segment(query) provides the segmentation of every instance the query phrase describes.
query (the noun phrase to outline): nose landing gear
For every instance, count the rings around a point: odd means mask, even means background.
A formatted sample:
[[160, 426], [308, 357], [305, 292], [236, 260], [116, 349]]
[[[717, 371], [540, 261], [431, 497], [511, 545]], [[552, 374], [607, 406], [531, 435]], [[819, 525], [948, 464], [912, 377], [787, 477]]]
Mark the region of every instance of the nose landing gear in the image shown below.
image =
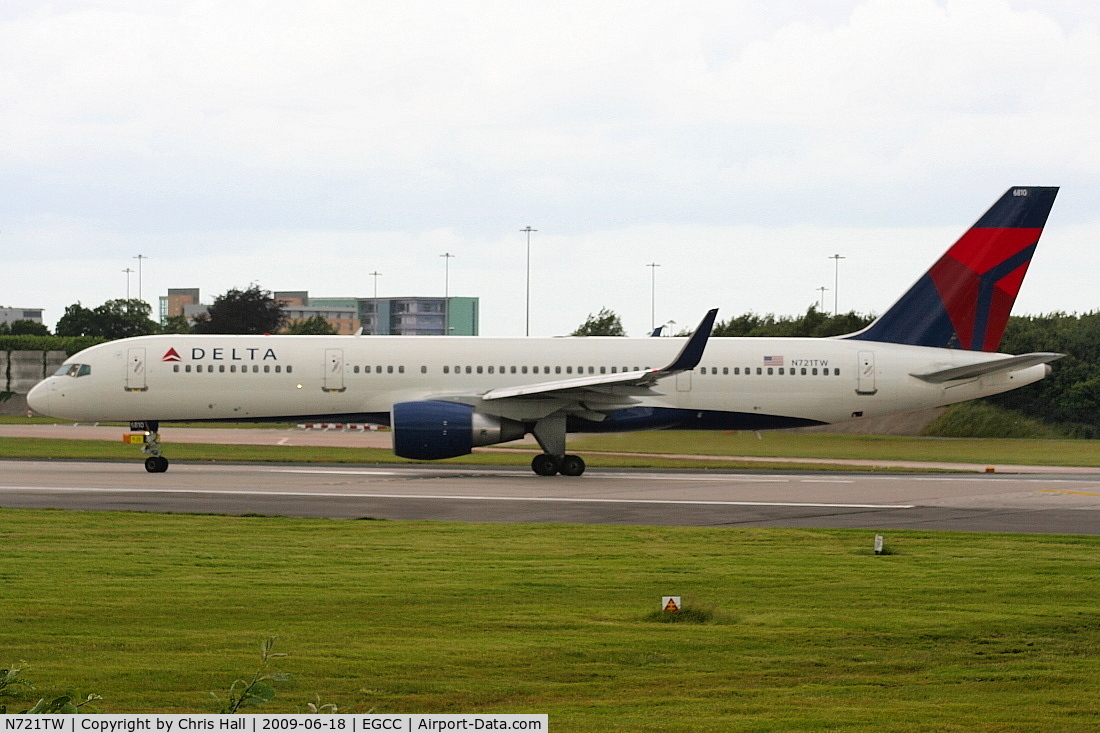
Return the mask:
[[130, 431], [141, 431], [128, 433], [124, 437], [124, 442], [142, 445], [142, 450], [147, 456], [144, 463], [148, 473], [162, 473], [167, 471], [170, 462], [161, 453], [158, 430], [159, 426], [158, 421], [135, 421], [130, 423]]

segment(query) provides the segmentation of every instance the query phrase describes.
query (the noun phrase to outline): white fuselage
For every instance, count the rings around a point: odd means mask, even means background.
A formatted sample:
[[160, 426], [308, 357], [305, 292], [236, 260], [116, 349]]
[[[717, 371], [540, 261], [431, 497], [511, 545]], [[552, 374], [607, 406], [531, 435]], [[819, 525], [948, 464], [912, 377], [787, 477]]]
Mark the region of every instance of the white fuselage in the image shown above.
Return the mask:
[[[74, 420], [171, 421], [290, 419], [340, 416], [385, 422], [394, 403], [483, 393], [491, 389], [564, 380], [587, 375], [661, 367], [675, 357], [685, 340], [681, 338], [523, 338], [350, 336], [197, 336], [161, 335], [118, 340], [92, 347], [68, 359], [67, 365], [85, 365], [46, 379], [32, 390], [28, 403], [40, 413]], [[571, 423], [571, 430], [665, 427], [704, 427], [750, 429], [839, 422], [862, 416], [878, 416], [943, 405], [1007, 391], [1044, 378], [1050, 368], [1044, 365], [937, 384], [911, 376], [999, 358], [989, 353], [840, 339], [710, 338], [697, 368], [662, 379], [650, 394], [633, 397], [634, 407], [653, 412], [652, 421]]]

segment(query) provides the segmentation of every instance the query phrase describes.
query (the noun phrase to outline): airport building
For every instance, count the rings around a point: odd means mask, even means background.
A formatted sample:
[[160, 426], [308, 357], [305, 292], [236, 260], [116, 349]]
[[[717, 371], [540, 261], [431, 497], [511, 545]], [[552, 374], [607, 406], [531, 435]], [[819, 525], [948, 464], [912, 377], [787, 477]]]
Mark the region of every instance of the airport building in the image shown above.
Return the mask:
[[15, 321], [22, 320], [26, 320], [41, 324], [43, 323], [43, 309], [27, 308], [6, 308], [0, 308], [0, 322], [9, 325]]
[[[479, 299], [475, 297], [420, 297], [372, 298], [350, 297], [310, 297], [308, 291], [275, 291], [272, 296], [281, 303], [290, 323], [320, 316], [333, 326], [341, 334], [355, 334], [361, 327], [363, 333], [369, 335], [479, 335]], [[167, 296], [160, 296], [160, 319], [162, 323], [170, 316], [184, 316], [191, 320], [208, 307], [200, 302], [199, 288], [169, 289]]]

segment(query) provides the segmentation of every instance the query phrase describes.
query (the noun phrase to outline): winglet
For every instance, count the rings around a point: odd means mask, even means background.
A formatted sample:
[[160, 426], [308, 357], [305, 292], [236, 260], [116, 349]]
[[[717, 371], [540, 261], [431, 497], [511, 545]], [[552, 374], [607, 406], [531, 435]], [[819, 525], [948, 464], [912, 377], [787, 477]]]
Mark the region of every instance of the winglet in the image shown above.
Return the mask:
[[672, 363], [659, 371], [662, 376], [694, 369], [701, 359], [718, 313], [718, 309], [712, 309], [705, 316], [697, 328]]

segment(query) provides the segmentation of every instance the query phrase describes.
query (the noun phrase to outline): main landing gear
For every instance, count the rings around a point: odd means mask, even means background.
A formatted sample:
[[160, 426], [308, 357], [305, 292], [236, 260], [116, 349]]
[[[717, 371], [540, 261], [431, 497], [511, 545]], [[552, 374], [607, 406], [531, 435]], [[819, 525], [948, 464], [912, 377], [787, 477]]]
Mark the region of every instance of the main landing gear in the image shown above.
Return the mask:
[[531, 463], [532, 471], [541, 476], [551, 476], [559, 473], [565, 476], [580, 476], [585, 471], [586, 465], [583, 459], [579, 456], [570, 454], [558, 456], [547, 453], [543, 453], [534, 457]]
[[565, 454], [566, 432], [566, 416], [559, 413], [538, 420], [531, 431], [545, 453], [533, 457], [531, 464], [532, 470], [539, 476], [552, 476], [559, 473], [565, 476], [581, 476], [587, 467], [581, 456]]
[[124, 442], [142, 445], [142, 450], [147, 456], [144, 463], [148, 473], [162, 473], [167, 471], [170, 462], [161, 453], [158, 430], [159, 426], [158, 421], [136, 421], [130, 423], [130, 431], [141, 431], [128, 433], [124, 437]]

